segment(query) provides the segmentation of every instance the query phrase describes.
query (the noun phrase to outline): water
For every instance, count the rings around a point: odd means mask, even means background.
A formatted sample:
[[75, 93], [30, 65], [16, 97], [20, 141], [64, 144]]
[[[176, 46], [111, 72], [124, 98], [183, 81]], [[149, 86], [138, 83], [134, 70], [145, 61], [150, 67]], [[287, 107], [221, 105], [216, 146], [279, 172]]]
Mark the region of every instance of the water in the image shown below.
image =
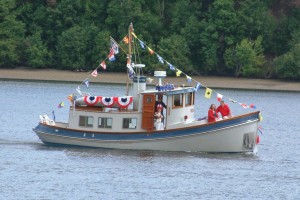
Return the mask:
[[[44, 146], [31, 129], [37, 125], [40, 114], [51, 115], [53, 109], [55, 112], [57, 121], [66, 121], [68, 114], [68, 105], [67, 96], [77, 89], [77, 84], [70, 84], [31, 82], [0, 81], [0, 121], [1, 125], [0, 134], [0, 199], [10, 200], [35, 199], [142, 199], [299, 199], [300, 189], [300, 149], [299, 140], [300, 129], [299, 120], [300, 106], [299, 102], [300, 93], [286, 92], [228, 90], [215, 90], [225, 96], [236, 100], [242, 103], [254, 103], [258, 109], [262, 111], [264, 119], [261, 124], [264, 130], [256, 156], [252, 154], [219, 154], [143, 151], [133, 151], [81, 148], [63, 148]], [[93, 85], [88, 89], [91, 94], [124, 95], [124, 86], [115, 85]], [[204, 90], [197, 92], [196, 110], [198, 118], [206, 115], [209, 105], [216, 102], [215, 95], [210, 99], [204, 99]], [[227, 101], [235, 115], [249, 110]], [[58, 103], [65, 101], [65, 108], [57, 109]]]

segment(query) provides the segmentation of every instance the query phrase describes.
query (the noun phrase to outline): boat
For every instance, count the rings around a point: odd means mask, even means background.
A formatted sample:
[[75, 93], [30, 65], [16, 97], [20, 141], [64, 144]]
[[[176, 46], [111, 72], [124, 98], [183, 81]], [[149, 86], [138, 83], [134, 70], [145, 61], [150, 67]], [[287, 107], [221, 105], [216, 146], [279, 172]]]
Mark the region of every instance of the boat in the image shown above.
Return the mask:
[[[41, 115], [39, 124], [33, 130], [44, 144], [51, 145], [65, 145], [115, 149], [138, 150], [175, 151], [194, 152], [223, 153], [236, 153], [253, 152], [256, 150], [260, 117], [260, 112], [256, 111], [231, 117], [211, 123], [207, 122], [207, 118], [200, 119], [196, 119], [195, 114], [195, 95], [197, 88], [190, 86], [181, 86], [163, 83], [163, 81], [166, 76], [166, 71], [155, 71], [154, 76], [159, 83], [155, 86], [148, 84], [149, 78], [140, 73], [146, 65], [133, 63], [130, 54], [130, 43], [127, 58], [127, 68], [129, 72], [134, 72], [132, 78], [132, 83], [126, 85], [126, 96], [109, 96], [85, 94], [80, 91], [72, 95], [72, 103], [69, 109], [69, 115], [68, 122], [57, 122], [51, 119], [46, 115]], [[162, 98], [167, 109], [164, 109], [162, 121], [157, 121], [155, 117], [155, 104], [158, 97]], [[133, 27], [130, 23], [128, 37], [130, 42], [132, 39]], [[161, 123], [161, 128], [157, 128], [157, 123]]]

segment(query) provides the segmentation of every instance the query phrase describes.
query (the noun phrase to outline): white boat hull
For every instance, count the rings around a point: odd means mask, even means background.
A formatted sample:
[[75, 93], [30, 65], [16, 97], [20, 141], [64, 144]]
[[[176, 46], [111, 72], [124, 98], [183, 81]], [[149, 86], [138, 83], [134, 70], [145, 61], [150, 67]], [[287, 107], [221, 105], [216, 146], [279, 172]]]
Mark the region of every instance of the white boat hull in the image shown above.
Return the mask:
[[[39, 137], [44, 143], [59, 144], [92, 147], [109, 148], [120, 149], [143, 150], [175, 151], [196, 152], [251, 152], [255, 149], [256, 143], [258, 120], [249, 121], [249, 120], [245, 123], [223, 128], [210, 131], [179, 136], [154, 139], [130, 140], [124, 140], [120, 141], [112, 140], [102, 140], [87, 138], [82, 138], [72, 137], [48, 133], [37, 130], [35, 131]], [[160, 134], [166, 134], [165, 132]], [[247, 136], [245, 139], [245, 133]]]

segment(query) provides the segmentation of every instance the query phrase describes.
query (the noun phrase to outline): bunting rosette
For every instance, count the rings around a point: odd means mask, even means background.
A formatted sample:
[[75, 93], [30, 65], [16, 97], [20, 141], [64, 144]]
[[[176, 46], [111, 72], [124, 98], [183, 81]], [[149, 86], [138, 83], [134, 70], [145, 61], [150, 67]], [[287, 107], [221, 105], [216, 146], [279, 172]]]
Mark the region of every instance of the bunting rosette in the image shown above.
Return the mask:
[[89, 106], [95, 106], [100, 100], [101, 102], [101, 98], [103, 97], [95, 96], [85, 96], [84, 98], [84, 102]]
[[133, 97], [131, 96], [126, 96], [122, 97], [116, 97], [115, 101], [118, 105], [120, 108], [126, 108], [132, 103], [133, 99]]
[[102, 97], [102, 100], [101, 101], [104, 106], [108, 107], [112, 107], [114, 103], [114, 98], [112, 97]]

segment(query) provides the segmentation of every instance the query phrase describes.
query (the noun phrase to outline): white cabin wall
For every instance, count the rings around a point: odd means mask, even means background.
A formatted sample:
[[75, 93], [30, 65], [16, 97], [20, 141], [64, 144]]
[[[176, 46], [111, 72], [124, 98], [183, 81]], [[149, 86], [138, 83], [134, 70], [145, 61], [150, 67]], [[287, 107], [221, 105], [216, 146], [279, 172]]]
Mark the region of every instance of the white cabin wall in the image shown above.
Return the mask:
[[[190, 121], [193, 121], [195, 116], [194, 110], [194, 105], [191, 105], [185, 106], [186, 102], [185, 101], [185, 95], [184, 93], [183, 100], [183, 107], [179, 108], [173, 108], [173, 98], [172, 96], [168, 96], [167, 101], [168, 104], [166, 114], [167, 121], [166, 128], [170, 128], [170, 126], [180, 123], [186, 123]], [[184, 117], [187, 116], [187, 120], [184, 120]]]
[[[114, 132], [118, 132], [126, 130], [129, 132], [137, 132], [142, 131], [141, 127], [142, 113], [138, 112], [129, 112], [125, 111], [121, 112], [117, 111], [105, 112], [93, 112], [89, 111], [75, 110], [75, 112], [72, 111], [74, 110], [70, 110], [69, 115], [69, 128], [76, 129], [91, 131], [95, 131]], [[85, 127], [79, 126], [79, 116], [92, 116], [94, 119], [93, 127]], [[113, 128], [98, 128], [98, 119], [99, 117], [106, 118], [113, 118], [112, 127]], [[125, 129], [121, 126], [123, 126], [123, 118], [136, 118], [137, 120], [136, 129]]]

